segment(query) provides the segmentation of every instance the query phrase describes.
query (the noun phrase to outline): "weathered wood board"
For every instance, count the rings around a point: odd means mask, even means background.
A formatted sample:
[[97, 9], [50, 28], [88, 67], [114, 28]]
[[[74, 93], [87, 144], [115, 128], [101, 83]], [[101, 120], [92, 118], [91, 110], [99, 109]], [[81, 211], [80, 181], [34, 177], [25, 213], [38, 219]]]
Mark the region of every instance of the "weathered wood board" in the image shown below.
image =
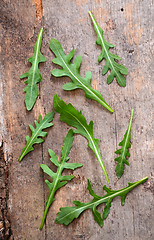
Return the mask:
[[[153, 0], [127, 0], [123, 1], [117, 0], [110, 1], [106, 0], [34, 0], [0, 0], [0, 51], [1, 55], [0, 74], [0, 108], [1, 136], [0, 141], [1, 145], [0, 154], [0, 203], [1, 207], [0, 218], [0, 239], [29, 240], [76, 240], [80, 239], [85, 240], [150, 240], [154, 239], [153, 222], [153, 194], [154, 190], [153, 177], [153, 148], [154, 144], [152, 123], [153, 87], [152, 83], [153, 73], [152, 49], [153, 45], [152, 35], [153, 31]], [[94, 136], [100, 139], [100, 148], [110, 179], [109, 187], [116, 189], [127, 186], [128, 181], [133, 182], [149, 175], [149, 181], [133, 190], [127, 197], [125, 204], [122, 208], [119, 197], [113, 201], [110, 214], [104, 223], [104, 227], [100, 228], [94, 220], [91, 212], [87, 211], [78, 219], [67, 227], [53, 223], [60, 207], [72, 205], [72, 200], [90, 201], [87, 188], [87, 178], [91, 180], [94, 190], [99, 194], [103, 194], [102, 186], [106, 183], [103, 173], [92, 151], [88, 149], [86, 139], [80, 136], [75, 136], [74, 144], [70, 156], [73, 162], [81, 162], [84, 167], [74, 172], [75, 178], [65, 186], [59, 190], [56, 196], [56, 200], [49, 211], [45, 225], [41, 232], [39, 228], [48, 192], [47, 187], [44, 182], [45, 177], [40, 168], [40, 163], [45, 163], [54, 169], [49, 160], [48, 148], [52, 149], [60, 156], [61, 147], [69, 126], [60, 122], [58, 113], [54, 119], [54, 127], [48, 130], [48, 136], [43, 144], [35, 147], [35, 151], [28, 154], [20, 164], [18, 158], [25, 143], [25, 136], [31, 133], [27, 124], [32, 124], [35, 119], [53, 109], [52, 102], [55, 93], [59, 94], [67, 103], [71, 102], [77, 109], [82, 111], [88, 121], [94, 120]], [[83, 91], [77, 90], [70, 92], [64, 92], [61, 86], [69, 80], [65, 78], [57, 79], [51, 76], [50, 71], [55, 67], [51, 62], [54, 56], [49, 49], [50, 38], [59, 40], [67, 54], [73, 47], [76, 51], [76, 55], [81, 54], [83, 60], [80, 74], [84, 75], [86, 71], [92, 71], [92, 86], [101, 92], [104, 98], [115, 111], [112, 115], [95, 102], [85, 98]], [[96, 35], [87, 11], [91, 10], [99, 24], [104, 30], [104, 35], [107, 41], [116, 45], [112, 51], [122, 57], [121, 63], [125, 65], [129, 71], [127, 78], [127, 86], [123, 88], [119, 87], [115, 80], [111, 85], [107, 85], [106, 78], [101, 73], [104, 62], [98, 64], [97, 59], [100, 52], [100, 47], [95, 45]], [[32, 111], [27, 112], [25, 107], [23, 90], [25, 86], [24, 81], [19, 79], [20, 75], [29, 70], [30, 65], [26, 61], [32, 55], [34, 46], [40, 27], [44, 28], [42, 47], [42, 52], [48, 61], [39, 65], [43, 80], [40, 86], [40, 95]], [[127, 128], [132, 107], [134, 110], [134, 117], [132, 127], [132, 146], [130, 150], [130, 165], [126, 170], [122, 178], [118, 181], [115, 172], [115, 151]]]

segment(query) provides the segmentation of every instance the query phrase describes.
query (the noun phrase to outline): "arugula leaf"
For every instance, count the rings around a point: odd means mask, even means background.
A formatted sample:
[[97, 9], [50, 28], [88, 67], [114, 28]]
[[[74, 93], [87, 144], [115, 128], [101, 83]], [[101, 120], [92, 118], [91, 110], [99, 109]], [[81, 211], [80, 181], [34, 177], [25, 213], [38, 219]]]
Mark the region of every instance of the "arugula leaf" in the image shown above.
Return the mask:
[[24, 92], [26, 92], [25, 101], [26, 107], [29, 112], [33, 107], [39, 94], [37, 83], [42, 81], [42, 77], [41, 75], [38, 67], [39, 63], [47, 61], [46, 60], [46, 58], [42, 55], [40, 51], [42, 39], [43, 29], [42, 27], [39, 33], [34, 49], [34, 55], [27, 60], [32, 64], [32, 66], [29, 71], [21, 75], [20, 78], [28, 78], [25, 82], [27, 85], [25, 89], [24, 88]]
[[[93, 200], [87, 203], [85, 203], [78, 201], [73, 201], [73, 203], [77, 206], [71, 207], [66, 207], [60, 208], [60, 212], [57, 213], [58, 216], [55, 221], [57, 223], [67, 225], [71, 223], [75, 218], [78, 218], [81, 213], [88, 209], [91, 209], [95, 220], [99, 225], [101, 228], [103, 225], [103, 220], [106, 219], [109, 214], [112, 200], [116, 197], [119, 196], [121, 197], [121, 204], [124, 205], [125, 203], [125, 199], [128, 193], [134, 188], [142, 183], [143, 183], [149, 178], [147, 177], [146, 177], [141, 180], [133, 183], [128, 183], [128, 186], [122, 189], [118, 190], [112, 190], [108, 188], [104, 185], [103, 189], [107, 192], [104, 196], [101, 197], [97, 195], [93, 192], [91, 184], [89, 180], [88, 181], [88, 187], [89, 193], [92, 197], [93, 195]], [[102, 217], [101, 216], [100, 212], [97, 211], [97, 207], [104, 202], [105, 204], [105, 205]]]
[[51, 61], [61, 67], [61, 69], [55, 69], [51, 72], [53, 76], [58, 77], [66, 76], [72, 79], [72, 82], [67, 83], [63, 85], [63, 89], [66, 90], [74, 90], [79, 88], [80, 89], [84, 90], [85, 94], [85, 95], [88, 99], [92, 99], [95, 100], [112, 113], [113, 113], [113, 109], [106, 103], [99, 91], [96, 90], [92, 88], [90, 84], [92, 75], [91, 72], [87, 72], [84, 78], [80, 76], [79, 71], [82, 59], [80, 55], [76, 57], [74, 63], [71, 63], [71, 59], [73, 58], [75, 51], [74, 49], [67, 55], [66, 56], [61, 45], [56, 39], [51, 39], [50, 46], [50, 48], [53, 52], [55, 54], [56, 58]]
[[36, 126], [36, 128], [35, 128], [31, 125], [29, 125], [29, 127], [32, 132], [32, 136], [30, 138], [27, 134], [26, 139], [27, 144], [26, 145], [22, 150], [21, 154], [18, 161], [21, 162], [24, 157], [27, 154], [31, 151], [34, 150], [33, 145], [36, 144], [44, 142], [44, 139], [40, 138], [47, 136], [47, 132], [42, 131], [42, 130], [50, 127], [53, 126], [53, 123], [50, 122], [52, 121], [54, 116], [54, 112], [52, 111], [45, 115], [44, 120], [40, 114], [39, 119], [38, 123], [36, 120], [34, 122]]
[[118, 178], [119, 178], [123, 175], [124, 169], [124, 164], [129, 165], [129, 163], [126, 158], [130, 157], [129, 149], [131, 146], [131, 141], [130, 143], [131, 135], [131, 128], [133, 116], [134, 109], [132, 109], [130, 122], [127, 130], [122, 141], [119, 144], [119, 146], [122, 146], [121, 149], [116, 150], [118, 151], [115, 151], [116, 154], [120, 154], [121, 155], [114, 160], [118, 162], [118, 163], [115, 170]]
[[59, 162], [57, 157], [55, 153], [50, 149], [49, 148], [49, 153], [51, 157], [51, 162], [57, 166], [57, 171], [56, 173], [54, 172], [50, 169], [45, 164], [41, 164], [41, 167], [45, 173], [49, 175], [52, 179], [53, 180], [51, 184], [48, 180], [45, 180], [49, 188], [49, 194], [46, 203], [45, 209], [40, 227], [40, 229], [42, 229], [45, 221], [48, 210], [53, 201], [55, 200], [54, 197], [56, 191], [67, 183], [67, 181], [68, 181], [74, 178], [74, 176], [72, 175], [67, 175], [63, 176], [61, 175], [63, 170], [66, 169], [71, 169], [73, 170], [79, 167], [82, 167], [82, 164], [78, 163], [67, 163], [67, 162], [69, 159], [68, 155], [71, 149], [73, 142], [74, 138], [73, 137], [73, 131], [74, 130], [70, 129], [67, 135], [64, 140], [64, 144], [62, 148], [62, 152], [61, 153], [62, 155], [60, 163]]
[[103, 34], [104, 31], [99, 26], [91, 12], [90, 10], [89, 13], [89, 14], [92, 20], [97, 36], [96, 44], [101, 46], [102, 48], [101, 54], [100, 54], [98, 58], [98, 62], [101, 62], [104, 58], [106, 61], [106, 63], [102, 71], [102, 75], [104, 75], [108, 72], [109, 68], [111, 71], [110, 75], [107, 78], [107, 83], [110, 84], [116, 76], [117, 81], [120, 86], [125, 87], [126, 85], [126, 80], [123, 75], [127, 75], [128, 73], [128, 69], [122, 65], [116, 62], [116, 60], [121, 60], [121, 58], [120, 57], [116, 55], [111, 53], [109, 50], [109, 48], [113, 48], [114, 46], [113, 44], [109, 43], [104, 39]]
[[81, 111], [79, 112], [75, 109], [73, 105], [69, 103], [68, 106], [63, 100], [62, 101], [56, 93], [53, 100], [53, 105], [56, 112], [58, 112], [60, 115], [60, 120], [75, 128], [74, 132], [83, 136], [88, 139], [88, 147], [90, 147], [95, 154], [103, 171], [106, 178], [107, 182], [109, 182], [108, 176], [102, 159], [100, 154], [99, 147], [99, 140], [94, 138], [93, 131], [93, 121], [90, 121], [89, 126], [87, 123], [85, 118], [82, 114]]

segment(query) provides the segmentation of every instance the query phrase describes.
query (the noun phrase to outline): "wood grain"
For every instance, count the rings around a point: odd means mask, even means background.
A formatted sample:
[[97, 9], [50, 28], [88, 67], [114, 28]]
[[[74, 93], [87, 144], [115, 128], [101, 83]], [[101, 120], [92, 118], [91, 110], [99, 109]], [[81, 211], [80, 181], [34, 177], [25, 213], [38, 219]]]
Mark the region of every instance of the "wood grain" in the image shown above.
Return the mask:
[[[152, 82], [153, 72], [152, 50], [153, 42], [152, 34], [153, 30], [152, 14], [153, 10], [152, 0], [147, 1], [131, 0], [125, 1], [115, 0], [111, 1], [103, 0], [52, 0], [35, 1], [29, 0], [19, 0], [15, 1], [1, 0], [0, 31], [1, 46], [0, 85], [1, 136], [0, 138], [3, 160], [0, 166], [0, 174], [1, 190], [0, 239], [5, 239], [24, 240], [50, 240], [55, 239], [70, 240], [117, 240], [121, 239], [132, 240], [153, 240], [153, 198], [154, 186], [152, 173], [153, 169], [153, 124], [152, 120], [153, 92], [153, 86]], [[94, 190], [99, 194], [103, 194], [102, 186], [107, 183], [101, 169], [92, 151], [88, 149], [86, 139], [80, 136], [75, 136], [74, 144], [70, 154], [71, 162], [81, 162], [83, 167], [74, 171], [75, 177], [72, 181], [58, 191], [55, 196], [56, 200], [49, 211], [45, 226], [41, 232], [39, 228], [46, 198], [48, 194], [48, 190], [44, 182], [45, 177], [40, 168], [40, 164], [44, 163], [52, 167], [49, 159], [48, 148], [52, 149], [59, 155], [66, 134], [68, 130], [68, 126], [60, 121], [57, 113], [54, 119], [54, 127], [48, 130], [48, 136], [43, 144], [35, 147], [35, 151], [29, 153], [21, 163], [17, 161], [25, 142], [25, 136], [29, 134], [28, 124], [32, 124], [34, 119], [38, 119], [39, 114], [43, 115], [52, 109], [52, 102], [55, 92], [67, 102], [71, 102], [77, 109], [82, 111], [88, 121], [94, 120], [94, 136], [100, 139], [100, 149], [110, 180], [109, 187], [117, 189], [127, 186], [128, 181], [133, 182], [149, 175], [148, 182], [132, 191], [127, 197], [125, 206], [121, 207], [120, 198], [113, 201], [110, 214], [101, 229], [94, 220], [91, 211], [85, 212], [82, 216], [67, 227], [53, 223], [60, 206], [72, 205], [72, 200], [89, 201], [89, 197], [87, 189], [87, 178], [91, 180]], [[64, 78], [54, 78], [49, 72], [56, 66], [50, 62], [54, 56], [49, 49], [50, 38], [55, 38], [60, 41], [67, 54], [73, 47], [76, 51], [76, 55], [80, 54], [82, 57], [81, 76], [87, 71], [92, 71], [92, 86], [101, 92], [104, 98], [115, 111], [112, 115], [94, 101], [85, 99], [83, 91], [77, 90], [70, 92], [64, 92], [61, 86], [70, 79]], [[104, 32], [104, 36], [107, 41], [112, 43], [116, 46], [112, 51], [122, 57], [121, 63], [125, 65], [129, 71], [126, 88], [119, 87], [115, 80], [109, 87], [106, 82], [107, 76], [102, 76], [101, 72], [105, 62], [98, 64], [97, 59], [100, 52], [100, 47], [95, 45], [96, 37], [88, 12], [90, 9]], [[18, 78], [24, 72], [29, 70], [30, 65], [26, 61], [32, 55], [34, 46], [40, 27], [44, 28], [42, 47], [42, 52], [48, 61], [39, 65], [43, 80], [40, 86], [40, 95], [32, 111], [27, 113], [24, 103], [24, 95], [23, 90], [26, 84]], [[130, 163], [121, 179], [117, 180], [115, 172], [115, 151], [127, 128], [132, 108], [134, 108], [134, 117], [132, 127], [132, 146], [130, 150]], [[37, 17], [35, 2], [39, 2], [43, 9], [40, 24]], [[4, 171], [7, 177], [4, 177]]]

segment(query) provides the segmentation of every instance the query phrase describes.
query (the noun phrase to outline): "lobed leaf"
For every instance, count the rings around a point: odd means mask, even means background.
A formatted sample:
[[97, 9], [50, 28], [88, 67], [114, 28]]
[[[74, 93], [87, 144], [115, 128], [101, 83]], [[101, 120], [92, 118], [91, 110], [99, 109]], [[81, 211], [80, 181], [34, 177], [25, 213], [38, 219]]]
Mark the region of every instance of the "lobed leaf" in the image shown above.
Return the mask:
[[115, 161], [119, 162], [118, 163], [115, 170], [118, 178], [119, 178], [123, 175], [124, 169], [124, 164], [129, 165], [129, 162], [127, 160], [128, 157], [130, 157], [129, 149], [131, 146], [131, 141], [130, 143], [131, 135], [131, 128], [133, 116], [134, 109], [132, 109], [130, 122], [127, 130], [122, 141], [119, 144], [119, 146], [122, 146], [121, 149], [116, 150], [118, 151], [115, 151], [116, 154], [120, 154], [120, 156], [114, 159], [116, 160]]
[[90, 10], [89, 13], [89, 14], [92, 20], [97, 36], [96, 44], [101, 46], [102, 48], [102, 50], [98, 58], [98, 62], [101, 62], [104, 58], [106, 61], [106, 63], [102, 71], [102, 75], [105, 75], [109, 70], [111, 71], [108, 77], [107, 78], [107, 83], [110, 84], [116, 76], [117, 81], [120, 86], [125, 87], [126, 85], [126, 80], [123, 75], [127, 75], [128, 73], [128, 69], [122, 65], [116, 62], [115, 60], [119, 60], [122, 59], [118, 56], [110, 52], [109, 49], [114, 47], [114, 45], [109, 43], [104, 39], [103, 34], [104, 31], [99, 26], [91, 12]]
[[85, 93], [85, 95], [87, 98], [95, 100], [108, 110], [108, 111], [113, 112], [112, 108], [106, 103], [99, 91], [96, 90], [92, 88], [90, 84], [92, 76], [91, 72], [87, 72], [85, 76], [85, 78], [81, 77], [79, 71], [82, 60], [81, 56], [77, 56], [74, 61], [74, 63], [70, 63], [74, 55], [75, 51], [76, 50], [73, 50], [67, 55], [66, 56], [61, 45], [56, 39], [51, 39], [50, 46], [50, 48], [53, 52], [55, 54], [56, 58], [51, 61], [61, 67], [61, 69], [55, 69], [51, 72], [53, 76], [57, 77], [61, 77], [66, 76], [70, 78], [71, 78], [72, 82], [64, 84], [63, 89], [68, 91], [69, 90], [82, 89]]
[[21, 154], [18, 161], [21, 162], [24, 157], [27, 154], [31, 151], [34, 150], [33, 146], [34, 144], [38, 144], [44, 142], [44, 139], [41, 138], [44, 137], [47, 135], [47, 132], [44, 132], [43, 130], [52, 126], [53, 126], [53, 123], [50, 122], [52, 121], [54, 116], [54, 112], [52, 111], [45, 115], [44, 119], [43, 120], [41, 114], [39, 117], [39, 122], [35, 121], [34, 120], [36, 127], [35, 129], [32, 125], [29, 125], [31, 131], [32, 131], [32, 137], [26, 136], [26, 140], [27, 144], [26, 145], [22, 150]]
[[103, 227], [104, 222], [103, 224], [103, 218], [101, 216], [100, 212], [97, 211], [96, 206], [97, 205], [93, 205], [92, 211], [94, 218], [94, 220], [98, 223], [100, 227]]
[[[73, 201], [73, 203], [77, 206], [71, 207], [66, 207], [60, 208], [60, 212], [57, 213], [58, 216], [57, 217], [55, 221], [57, 223], [61, 224], [68, 225], [76, 218], [78, 218], [81, 213], [88, 209], [91, 209], [94, 216], [94, 219], [102, 228], [104, 219], [106, 219], [109, 214], [112, 200], [116, 197], [119, 196], [121, 197], [121, 202], [123, 206], [124, 204], [124, 202], [127, 195], [131, 190], [142, 183], [144, 183], [148, 178], [147, 176], [139, 181], [132, 183], [128, 183], [128, 186], [122, 189], [118, 190], [112, 190], [108, 188], [104, 187], [107, 192], [104, 196], [97, 198], [94, 196], [93, 200], [87, 203], [83, 203], [79, 201]], [[101, 215], [97, 210], [97, 208], [101, 203], [105, 203], [104, 211], [102, 217]], [[88, 181], [88, 188], [90, 183], [91, 186], [89, 179]], [[89, 191], [93, 193], [95, 191], [91, 190]]]
[[62, 176], [62, 173], [65, 168], [68, 169], [73, 169], [73, 170], [79, 167], [82, 167], [82, 164], [78, 163], [65, 163], [67, 162], [69, 158], [67, 157], [72, 147], [73, 141], [73, 131], [74, 130], [70, 129], [67, 134], [64, 140], [64, 142], [61, 153], [62, 154], [60, 164], [57, 157], [55, 153], [50, 149], [49, 150], [49, 154], [51, 158], [51, 162], [55, 164], [57, 167], [57, 172], [55, 173], [47, 166], [44, 164], [42, 164], [40, 165], [44, 173], [48, 174], [52, 179], [52, 183], [51, 183], [47, 180], [45, 180], [49, 188], [49, 194], [46, 203], [45, 209], [41, 223], [40, 228], [41, 229], [43, 228], [44, 222], [46, 218], [47, 213], [50, 206], [55, 199], [54, 200], [54, 196], [57, 190], [66, 184], [68, 183], [66, 182], [74, 178], [74, 176], [72, 175], [68, 175]]
[[99, 140], [94, 138], [93, 131], [93, 123], [91, 120], [89, 124], [88, 125], [85, 118], [82, 114], [82, 113], [77, 111], [73, 106], [73, 105], [69, 103], [68, 106], [63, 100], [62, 101], [56, 93], [53, 100], [53, 104], [55, 111], [59, 113], [60, 115], [60, 120], [75, 128], [74, 132], [83, 136], [88, 140], [88, 147], [90, 147], [95, 154], [103, 171], [106, 178], [107, 182], [109, 182], [108, 176], [102, 159], [100, 154], [99, 147]]
[[42, 55], [40, 51], [41, 47], [42, 37], [43, 33], [43, 29], [42, 27], [39, 33], [34, 49], [34, 55], [27, 60], [32, 64], [32, 66], [29, 71], [21, 75], [20, 74], [20, 78], [28, 78], [25, 82], [27, 85], [25, 89], [24, 88], [24, 92], [26, 92], [25, 101], [26, 107], [29, 112], [33, 107], [39, 94], [37, 83], [41, 82], [42, 81], [42, 77], [38, 67], [39, 65], [39, 63], [47, 61], [46, 60], [46, 58]]

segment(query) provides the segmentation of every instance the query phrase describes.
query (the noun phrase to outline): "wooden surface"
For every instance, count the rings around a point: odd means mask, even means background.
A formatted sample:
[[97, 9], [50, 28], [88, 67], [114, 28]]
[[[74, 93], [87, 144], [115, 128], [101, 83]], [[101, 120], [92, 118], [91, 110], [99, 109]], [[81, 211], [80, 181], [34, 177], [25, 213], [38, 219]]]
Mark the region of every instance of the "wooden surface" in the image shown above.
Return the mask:
[[[1, 145], [0, 152], [0, 202], [1, 206], [0, 219], [0, 239], [29, 240], [108, 240], [153, 240], [153, 194], [154, 190], [153, 179], [153, 144], [154, 146], [152, 127], [152, 100], [153, 94], [152, 87], [153, 69], [152, 53], [153, 41], [152, 37], [153, 27], [152, 17], [153, 9], [152, 0], [127, 0], [123, 1], [117, 0], [110, 1], [106, 0], [45, 0], [41, 1], [23, 0], [0, 0], [0, 7], [0, 46], [1, 57], [0, 72], [0, 107], [1, 136], [0, 141]], [[115, 199], [112, 204], [110, 215], [104, 222], [104, 227], [100, 228], [94, 220], [91, 211], [84, 212], [80, 218], [67, 227], [53, 223], [60, 207], [71, 205], [73, 200], [90, 201], [87, 189], [87, 178], [91, 180], [94, 189], [97, 194], [103, 195], [102, 185], [106, 184], [105, 178], [97, 160], [92, 151], [87, 148], [87, 141], [82, 137], [76, 135], [70, 156], [71, 162], [81, 162], [84, 166], [74, 172], [75, 178], [57, 192], [55, 201], [49, 211], [45, 226], [41, 232], [39, 228], [48, 192], [47, 187], [44, 182], [45, 177], [40, 168], [40, 163], [45, 163], [53, 168], [50, 163], [48, 152], [48, 148], [53, 149], [60, 156], [61, 147], [69, 126], [60, 122], [58, 113], [54, 119], [54, 127], [48, 130], [48, 136], [43, 144], [35, 147], [35, 151], [28, 154], [20, 164], [18, 158], [25, 143], [25, 136], [31, 133], [27, 124], [33, 124], [34, 119], [38, 119], [39, 114], [43, 115], [52, 109], [52, 101], [55, 93], [59, 94], [67, 103], [71, 102], [77, 109], [82, 111], [88, 121], [94, 120], [94, 136], [100, 139], [100, 149], [110, 180], [109, 188], [117, 189], [127, 186], [128, 181], [133, 182], [149, 175], [149, 181], [135, 189], [127, 196], [125, 206], [121, 207], [120, 198]], [[50, 62], [54, 57], [49, 48], [50, 38], [55, 38], [60, 41], [66, 53], [75, 47], [76, 55], [81, 54], [83, 60], [80, 74], [84, 75], [86, 71], [92, 71], [92, 85], [101, 92], [104, 98], [115, 111], [112, 115], [95, 102], [85, 98], [83, 91], [77, 90], [70, 92], [64, 92], [61, 86], [70, 79], [62, 78], [57, 79], [51, 76], [50, 71], [56, 66]], [[126, 88], [119, 87], [115, 80], [109, 87], [106, 82], [106, 76], [102, 76], [101, 72], [105, 62], [98, 64], [97, 59], [100, 52], [100, 47], [95, 45], [96, 35], [87, 11], [91, 10], [99, 24], [103, 28], [105, 40], [116, 45], [112, 52], [122, 57], [121, 63], [125, 65], [129, 71]], [[39, 30], [43, 26], [44, 30], [42, 46], [42, 52], [48, 61], [39, 65], [43, 80], [40, 86], [40, 95], [32, 111], [27, 113], [25, 106], [23, 90], [25, 86], [24, 81], [19, 79], [19, 75], [29, 70], [30, 66], [27, 62], [28, 58], [32, 56], [34, 44]], [[134, 108], [134, 117], [132, 127], [132, 146], [130, 150], [130, 163], [121, 179], [117, 180], [115, 169], [114, 152], [122, 139], [128, 125], [132, 108]]]

